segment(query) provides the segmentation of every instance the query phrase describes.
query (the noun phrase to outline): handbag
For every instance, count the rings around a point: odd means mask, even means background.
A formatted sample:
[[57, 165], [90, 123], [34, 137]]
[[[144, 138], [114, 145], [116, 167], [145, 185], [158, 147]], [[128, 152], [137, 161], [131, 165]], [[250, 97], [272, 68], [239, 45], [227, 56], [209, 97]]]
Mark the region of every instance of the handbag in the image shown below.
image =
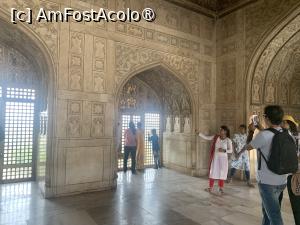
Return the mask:
[[295, 196], [300, 196], [300, 173], [296, 173], [292, 175], [291, 183], [291, 187], [292, 191]]

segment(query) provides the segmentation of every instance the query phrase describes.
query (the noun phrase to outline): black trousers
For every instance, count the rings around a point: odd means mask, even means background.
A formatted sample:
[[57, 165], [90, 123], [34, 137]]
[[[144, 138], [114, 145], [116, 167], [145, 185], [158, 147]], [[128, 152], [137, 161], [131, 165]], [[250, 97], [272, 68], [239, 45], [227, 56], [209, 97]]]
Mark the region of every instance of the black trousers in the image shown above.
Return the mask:
[[295, 196], [292, 191], [291, 187], [291, 183], [292, 175], [289, 175], [287, 181], [287, 187], [289, 196], [292, 209], [296, 225], [300, 225], [300, 196]]
[[136, 169], [136, 151], [137, 147], [135, 146], [125, 146], [124, 149], [124, 154], [123, 171], [126, 172], [127, 170], [127, 162], [130, 154], [132, 164], [131, 167], [132, 172], [135, 173]]

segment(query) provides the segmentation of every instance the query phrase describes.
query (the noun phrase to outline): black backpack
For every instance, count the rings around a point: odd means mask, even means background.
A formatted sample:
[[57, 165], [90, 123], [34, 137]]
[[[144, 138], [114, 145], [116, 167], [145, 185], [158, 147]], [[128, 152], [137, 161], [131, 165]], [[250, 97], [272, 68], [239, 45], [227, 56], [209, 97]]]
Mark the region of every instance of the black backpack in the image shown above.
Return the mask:
[[265, 156], [264, 156], [260, 149], [258, 149], [259, 153], [259, 165], [258, 169], [260, 170], [261, 164], [261, 156], [265, 161], [269, 170], [276, 174], [281, 175], [292, 173], [295, 173], [298, 169], [297, 146], [294, 139], [286, 129], [283, 129], [282, 132], [272, 128], [266, 130], [268, 130], [274, 133], [274, 138], [273, 136], [269, 159], [268, 161]]

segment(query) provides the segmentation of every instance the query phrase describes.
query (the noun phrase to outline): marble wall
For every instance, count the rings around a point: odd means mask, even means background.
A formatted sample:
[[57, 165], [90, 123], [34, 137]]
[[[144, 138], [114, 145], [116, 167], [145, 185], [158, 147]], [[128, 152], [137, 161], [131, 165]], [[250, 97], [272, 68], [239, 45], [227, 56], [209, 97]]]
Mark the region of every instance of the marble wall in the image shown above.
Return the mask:
[[[268, 35], [290, 12], [295, 10], [299, 5], [299, 1], [295, 0], [284, 1], [278, 0], [266, 0], [259, 1], [223, 17], [217, 20], [217, 33], [216, 37], [217, 41], [217, 111], [218, 124], [223, 123], [228, 124], [231, 128], [236, 129], [240, 123], [245, 123], [248, 115], [246, 111], [249, 104], [245, 103], [250, 94], [253, 100], [253, 108], [249, 111], [256, 111], [259, 105], [271, 104], [276, 102], [281, 103], [285, 101], [277, 98], [275, 90], [284, 90], [284, 88], [275, 88], [277, 80], [272, 79], [267, 82], [266, 87], [261, 87], [262, 81], [267, 75], [267, 71], [271, 64], [267, 62], [264, 66], [264, 71], [261, 70], [262, 80], [257, 79], [249, 82], [254, 85], [251, 93], [246, 91], [248, 83], [247, 77], [249, 69], [252, 65], [254, 55], [259, 49], [261, 42], [268, 37]], [[284, 63], [277, 63], [277, 66], [284, 68]], [[276, 58], [282, 61], [283, 55]], [[264, 98], [263, 103], [259, 100]], [[282, 74], [287, 71], [281, 71]], [[268, 90], [263, 93], [262, 90]], [[279, 92], [277, 96], [281, 96]], [[271, 56], [270, 60], [274, 59]]]
[[[195, 126], [201, 125], [204, 130], [209, 130], [214, 121], [213, 117], [209, 118], [200, 117], [201, 110], [205, 111], [210, 117], [214, 111], [215, 55], [215, 21], [211, 18], [193, 13], [161, 0], [146, 1], [142, 0], [66, 0], [62, 1], [56, 0], [25, 0], [21, 1], [3, 0], [0, 4], [1, 20], [8, 22], [11, 7], [22, 9], [29, 7], [36, 10], [42, 7], [48, 10], [57, 10], [69, 7], [80, 10], [103, 7], [115, 10], [127, 7], [134, 9], [141, 9], [147, 7], [153, 8], [157, 14], [157, 20], [151, 24], [146, 22], [134, 23], [77, 23], [73, 22], [65, 23], [45, 23], [21, 24], [13, 25], [8, 23], [4, 25], [13, 33], [20, 29], [31, 34], [36, 37], [49, 54], [51, 59], [49, 64], [53, 73], [48, 75], [50, 89], [48, 98], [53, 104], [49, 104], [49, 130], [47, 150], [46, 189], [44, 194], [48, 197], [66, 195], [82, 192], [109, 189], [116, 186], [115, 171], [116, 173], [115, 157], [114, 128], [118, 112], [117, 94], [128, 79], [137, 73], [157, 65], [162, 65], [175, 73], [186, 85], [195, 98], [193, 102], [193, 114]], [[16, 41], [15, 45], [23, 45]], [[203, 98], [198, 94], [203, 92]]]
[[[223, 17], [217, 21], [217, 112], [217, 124], [227, 124], [232, 130], [236, 130], [241, 123], [248, 123], [249, 116], [254, 113], [259, 115], [262, 121], [263, 108], [266, 104], [281, 104], [287, 113], [291, 113], [294, 117], [299, 118], [300, 110], [300, 106], [294, 103], [291, 96], [297, 96], [293, 92], [300, 87], [297, 84], [297, 65], [292, 61], [297, 61], [293, 52], [297, 51], [297, 42], [299, 42], [299, 35], [295, 35], [299, 30], [297, 14], [299, 13], [299, 1], [263, 0], [265, 1], [259, 1]], [[251, 153], [252, 169], [252, 177], [254, 177], [255, 153]]]
[[[207, 134], [215, 133], [219, 125], [225, 123], [234, 131], [240, 123], [245, 122], [247, 106], [246, 102], [247, 70], [252, 55], [265, 32], [297, 4], [298, 0], [262, 0], [216, 20], [181, 8], [161, 0], [23, 0], [1, 0], [0, 5], [0, 19], [4, 36], [13, 37], [10, 43], [11, 47], [24, 48], [24, 55], [30, 52], [35, 52], [29, 58], [35, 58], [36, 66], [48, 73], [43, 77], [48, 85], [47, 93], [49, 120], [48, 140], [47, 145], [46, 181], [45, 196], [50, 197], [90, 191], [109, 189], [116, 186], [116, 156], [114, 138], [115, 134], [114, 129], [118, 115], [118, 93], [129, 79], [140, 72], [158, 66], [166, 67], [183, 82], [192, 96], [192, 130], [198, 129]], [[69, 7], [80, 10], [103, 7], [115, 10], [128, 7], [140, 10], [146, 7], [151, 7], [156, 11], [157, 19], [154, 23], [141, 22], [137, 23], [88, 23], [84, 22], [46, 23], [21, 24], [13, 25], [9, 23], [11, 7], [22, 9], [29, 7], [36, 11], [41, 7], [50, 10], [57, 10]], [[194, 146], [192, 160], [196, 175], [207, 174], [208, 142], [197, 139]], [[27, 35], [36, 46], [30, 49], [28, 44], [24, 44], [22, 37]], [[43, 57], [46, 64], [39, 64]], [[261, 106], [255, 106], [260, 111]]]

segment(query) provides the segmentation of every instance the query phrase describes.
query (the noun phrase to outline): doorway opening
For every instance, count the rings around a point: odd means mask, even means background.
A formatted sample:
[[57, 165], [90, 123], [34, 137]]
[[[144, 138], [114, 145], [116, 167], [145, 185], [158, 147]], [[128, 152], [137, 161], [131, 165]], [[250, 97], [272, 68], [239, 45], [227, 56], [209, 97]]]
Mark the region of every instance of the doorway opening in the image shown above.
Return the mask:
[[35, 122], [36, 118], [35, 115], [36, 108], [35, 106], [36, 94], [34, 89], [13, 88], [7, 87], [1, 87], [1, 95], [0, 109], [1, 119], [0, 123], [4, 125], [4, 135], [3, 148], [1, 148], [1, 183], [12, 182], [27, 181], [35, 178], [35, 155], [34, 141], [36, 140], [34, 137]]
[[[122, 147], [121, 151], [123, 155], [124, 153], [124, 133], [127, 128], [130, 121], [133, 121], [136, 127], [138, 122], [140, 122], [144, 125], [144, 129], [145, 137], [144, 136], [145, 145], [144, 164], [146, 168], [148, 167], [152, 167], [154, 166], [154, 162], [151, 143], [148, 141], [148, 137], [151, 133], [152, 128], [157, 130], [157, 134], [159, 137], [160, 133], [160, 114], [158, 113], [146, 113], [142, 115], [127, 114], [123, 114], [122, 117]], [[123, 158], [118, 159], [118, 168], [120, 171], [123, 167]], [[128, 166], [131, 167], [131, 159], [129, 159], [128, 162]]]
[[45, 88], [40, 72], [37, 72], [36, 64], [27, 57], [25, 57], [22, 51], [14, 48], [0, 41], [0, 52], [2, 52], [2, 60], [0, 63], [0, 127], [1, 131], [0, 156], [0, 183], [10, 183], [30, 181], [40, 181], [40, 177], [45, 177], [46, 168], [47, 118], [47, 105]]
[[[137, 127], [137, 122], [141, 122], [144, 133], [145, 148], [144, 151], [144, 162], [145, 168], [154, 167], [154, 160], [152, 150], [152, 144], [148, 140], [148, 136], [151, 135], [151, 130], [155, 128], [159, 137], [160, 147], [160, 161], [164, 166], [164, 151], [168, 155], [172, 152], [171, 149], [164, 149], [164, 140], [163, 135], [165, 128], [167, 118], [172, 118], [179, 117], [183, 119], [187, 117], [191, 118], [192, 114], [191, 101], [190, 95], [182, 82], [171, 72], [163, 66], [157, 66], [139, 73], [129, 79], [123, 86], [119, 93], [117, 124], [119, 124], [121, 129], [116, 133], [119, 138], [117, 146], [121, 145], [121, 151], [124, 152], [124, 131], [128, 128], [130, 120], [134, 122]], [[120, 171], [123, 167], [123, 159], [121, 156], [118, 160], [118, 168]], [[129, 158], [128, 166], [131, 166], [131, 161]], [[181, 125], [183, 129], [183, 122]]]

